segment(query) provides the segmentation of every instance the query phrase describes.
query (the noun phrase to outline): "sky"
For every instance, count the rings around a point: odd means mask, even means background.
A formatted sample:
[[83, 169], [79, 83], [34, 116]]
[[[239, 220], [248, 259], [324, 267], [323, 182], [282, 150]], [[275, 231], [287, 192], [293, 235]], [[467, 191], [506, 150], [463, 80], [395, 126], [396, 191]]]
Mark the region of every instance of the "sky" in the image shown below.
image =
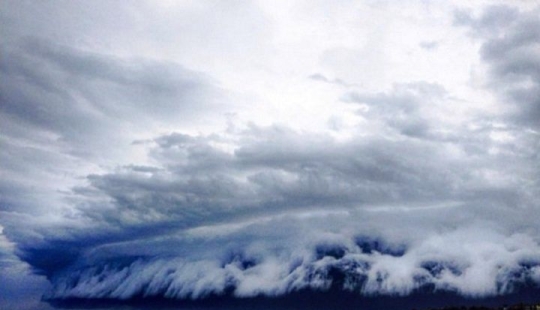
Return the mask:
[[50, 307], [40, 299], [103, 298], [124, 300], [140, 296], [196, 299], [228, 293], [234, 297], [281, 296], [303, 290], [323, 291], [333, 287], [367, 296], [406, 296], [426, 287], [475, 298], [505, 295], [526, 286], [540, 286], [540, 4], [536, 1], [301, 1], [4, 1], [0, 10], [0, 308], [39, 309]]

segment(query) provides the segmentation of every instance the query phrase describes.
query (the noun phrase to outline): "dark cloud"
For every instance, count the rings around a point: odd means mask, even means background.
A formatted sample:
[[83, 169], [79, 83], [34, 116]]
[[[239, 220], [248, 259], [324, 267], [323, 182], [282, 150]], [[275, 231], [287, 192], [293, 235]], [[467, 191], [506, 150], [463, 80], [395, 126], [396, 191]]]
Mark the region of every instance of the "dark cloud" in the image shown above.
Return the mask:
[[423, 82], [416, 83], [394, 85], [392, 91], [387, 93], [375, 93], [377, 94], [352, 92], [344, 96], [343, 100], [346, 102], [352, 102], [366, 105], [368, 109], [359, 110], [359, 114], [371, 119], [381, 121], [405, 135], [413, 137], [426, 137], [432, 134], [433, 128], [434, 116], [430, 115], [429, 111], [438, 108], [446, 97], [446, 90], [440, 85]]
[[[450, 291], [469, 297], [493, 296], [540, 283], [540, 232], [536, 218], [540, 204], [537, 122], [539, 77], [537, 15], [503, 7], [489, 7], [479, 18], [462, 11], [455, 14], [455, 24], [468, 27], [482, 45], [479, 55], [489, 70], [490, 88], [514, 111], [490, 115], [453, 113], [455, 100], [441, 84], [421, 82], [395, 84], [384, 92], [348, 91], [339, 102], [353, 108], [361, 122], [349, 129], [344, 139], [333, 132], [307, 132], [284, 125], [233, 124], [226, 131], [213, 130], [209, 133], [189, 130], [190, 124], [203, 125], [198, 116], [227, 112], [220, 105], [227, 97], [211, 79], [173, 63], [112, 56], [52, 43], [46, 39], [14, 39], [4, 46], [0, 66], [1, 171], [6, 176], [0, 183], [2, 227], [0, 266], [13, 264], [14, 254], [29, 265], [36, 274], [45, 275], [52, 286], [46, 298], [100, 298], [127, 299], [136, 297], [199, 298], [222, 294], [238, 297], [276, 296], [304, 290], [350, 290], [366, 295], [405, 295], [420, 291]], [[354, 85], [316, 73], [309, 79], [349, 87]], [[129, 157], [134, 149], [142, 153]]]
[[[157, 240], [153, 241], [152, 255], [144, 257], [128, 256], [129, 248], [137, 247], [140, 254], [146, 243], [118, 244], [114, 247], [100, 248], [102, 255], [108, 251], [125, 254], [120, 257], [88, 260], [86, 264], [56, 275], [53, 289], [47, 298], [111, 298], [126, 299], [138, 296], [162, 296], [168, 298], [202, 298], [212, 295], [232, 294], [238, 297], [251, 297], [259, 295], [275, 296], [305, 289], [326, 290], [330, 288], [359, 291], [367, 295], [376, 294], [405, 295], [421, 288], [434, 287], [438, 289], [456, 291], [468, 296], [483, 296], [512, 292], [513, 287], [538, 282], [539, 261], [537, 256], [538, 244], [524, 236], [515, 235], [506, 238], [479, 227], [449, 231], [442, 235], [421, 238], [422, 242], [396, 247], [386, 244], [384, 239], [372, 240], [337, 235], [324, 237], [312, 231], [302, 229], [293, 221], [280, 219], [254, 225], [249, 225], [231, 234], [218, 231], [219, 237], [211, 238], [193, 235], [194, 240], [179, 239], [165, 242], [169, 249], [165, 251]], [[291, 248], [291, 233], [309, 233], [312, 242]], [[251, 248], [243, 246], [241, 240], [247, 236], [256, 237], [258, 241], [250, 240]], [[279, 238], [279, 243], [265, 238]], [[447, 250], [441, 251], [441, 241]], [[345, 223], [340, 216], [341, 227]], [[491, 243], [497, 239], [503, 243]], [[329, 227], [327, 218], [324, 225]], [[319, 223], [308, 221], [311, 225]]]
[[510, 23], [519, 18], [519, 11], [517, 8], [504, 5], [492, 5], [494, 6], [489, 6], [483, 9], [481, 15], [478, 17], [473, 16], [471, 12], [464, 10], [456, 10], [454, 17], [454, 24], [458, 26], [471, 26], [478, 33], [471, 33], [474, 35], [491, 35], [505, 28]]
[[[492, 180], [504, 171], [495, 158], [473, 158], [449, 155], [447, 142], [409, 138], [399, 141], [379, 136], [340, 142], [330, 136], [308, 134], [277, 126], [264, 127], [252, 126], [240, 131], [205, 136], [176, 133], [155, 138], [151, 154], [160, 167], [140, 169], [131, 165], [110, 173], [88, 176], [89, 186], [75, 190], [83, 202], [76, 207], [89, 222], [88, 228], [72, 228], [54, 236], [49, 235], [41, 245], [19, 239], [21, 257], [50, 278], [54, 285], [50, 297], [127, 298], [140, 295], [156, 295], [174, 298], [196, 298], [233, 291], [236, 296], [277, 295], [302, 289], [325, 289], [337, 285], [371, 294], [406, 294], [428, 285], [458, 291], [466, 295], [481, 296], [510, 292], [515, 283], [536, 282], [538, 278], [538, 244], [528, 235], [520, 232], [536, 227], [529, 217], [536, 211], [536, 198], [526, 202], [522, 187], [528, 175], [514, 170], [515, 180], [502, 178], [503, 186]], [[496, 251], [501, 258], [488, 263], [469, 255], [476, 246], [482, 251]], [[231, 250], [248, 258], [244, 261], [225, 259]], [[520, 264], [529, 258], [533, 260], [532, 268], [527, 269]], [[502, 219], [521, 213], [517, 223]], [[505, 233], [492, 232], [491, 225], [498, 225]], [[335, 282], [335, 271], [348, 281]], [[219, 146], [236, 141], [229, 150]], [[498, 248], [490, 249], [494, 243], [502, 242]], [[406, 99], [395, 104], [411, 104]], [[441, 235], [435, 233], [439, 228], [446, 232]], [[510, 252], [516, 246], [519, 252]]]
[[216, 91], [204, 77], [172, 63], [160, 63], [136, 59], [128, 60], [71, 49], [38, 39], [25, 41], [17, 45], [11, 45], [6, 49], [0, 69], [2, 73], [2, 113], [5, 118], [14, 119], [36, 129], [53, 131], [72, 144], [84, 140], [84, 144], [89, 143], [88, 139], [103, 136], [102, 132], [114, 129], [120, 129], [124, 126], [136, 126], [153, 122], [167, 122], [176, 121], [181, 118], [189, 118], [206, 109], [216, 107], [213, 101]]
[[[186, 125], [203, 111], [211, 107], [217, 114], [220, 109], [215, 98], [222, 92], [206, 77], [175, 64], [139, 59], [124, 59], [109, 55], [99, 54], [55, 44], [43, 39], [32, 38], [12, 41], [2, 46], [0, 62], [0, 128], [2, 132], [0, 158], [3, 177], [0, 183], [2, 226], [6, 227], [5, 234], [11, 240], [22, 241], [15, 250], [19, 256], [42, 274], [50, 275], [78, 258], [81, 250], [104, 242], [105, 235], [89, 236], [77, 233], [71, 235], [65, 231], [80, 229], [81, 219], [71, 207], [79, 199], [72, 193], [78, 193], [76, 187], [96, 165], [104, 165], [130, 153], [126, 148], [134, 138], [147, 131], [183, 120]], [[46, 218], [57, 211], [73, 223], [49, 235], [41, 230], [45, 225], [37, 217]], [[131, 165], [131, 169], [140, 173], [151, 172], [153, 168]], [[12, 260], [6, 260], [6, 270], [18, 264]], [[113, 239], [120, 237], [105, 229]], [[102, 197], [98, 195], [90, 201], [97, 201]], [[92, 189], [85, 189], [88, 198]], [[76, 186], [73, 192], [65, 189]], [[92, 226], [98, 230], [104, 227]], [[80, 237], [85, 240], [73, 240]]]
[[219, 107], [215, 99], [220, 91], [208, 78], [175, 64], [154, 62], [142, 59], [125, 59], [69, 48], [40, 39], [27, 39], [2, 46], [3, 54], [0, 60], [0, 115], [3, 147], [1, 153], [3, 173], [11, 177], [3, 179], [0, 190], [3, 194], [2, 210], [20, 210], [40, 212], [39, 201], [49, 201], [51, 194], [58, 195], [58, 188], [74, 176], [83, 176], [78, 170], [84, 169], [90, 163], [104, 163], [122, 155], [123, 147], [111, 148], [110, 145], [127, 146], [135, 136], [151, 129], [180, 121], [187, 125], [194, 122], [195, 117], [210, 107], [219, 114]]
[[521, 12], [514, 8], [503, 6], [494, 6], [486, 9], [479, 18], [463, 12], [457, 13], [455, 19], [458, 24], [470, 27], [472, 34], [483, 40], [480, 52], [482, 59], [488, 67], [490, 77], [489, 84], [502, 97], [511, 110], [507, 115], [509, 121], [521, 126], [531, 127], [537, 129], [539, 124], [540, 114], [540, 56], [540, 21], [538, 9], [527, 12]]
[[[129, 170], [112, 174], [96, 175], [89, 178], [93, 188], [110, 197], [118, 204], [112, 211], [125, 208], [142, 215], [148, 215], [148, 204], [160, 216], [173, 220], [177, 214], [184, 221], [195, 225], [199, 222], [192, 218], [201, 214], [233, 211], [243, 213], [264, 208], [276, 209], [300, 207], [313, 207], [339, 203], [345, 205], [351, 203], [375, 202], [380, 203], [405, 200], [420, 201], [435, 197], [450, 198], [452, 194], [436, 188], [445, 188], [462, 176], [450, 173], [432, 170], [444, 161], [448, 165], [460, 165], [452, 159], [444, 159], [444, 151], [430, 145], [411, 141], [407, 144], [372, 139], [350, 143], [340, 143], [328, 136], [302, 134], [283, 127], [254, 127], [239, 134], [242, 144], [235, 146], [234, 152], [226, 152], [211, 144], [227, 138], [219, 136], [190, 136], [182, 134], [174, 134], [158, 138], [156, 147], [151, 154], [163, 164], [163, 169], [145, 173]], [[419, 180], [416, 175], [425, 174], [431, 181]], [[421, 164], [411, 158], [424, 158]], [[149, 220], [140, 218], [141, 223]]]

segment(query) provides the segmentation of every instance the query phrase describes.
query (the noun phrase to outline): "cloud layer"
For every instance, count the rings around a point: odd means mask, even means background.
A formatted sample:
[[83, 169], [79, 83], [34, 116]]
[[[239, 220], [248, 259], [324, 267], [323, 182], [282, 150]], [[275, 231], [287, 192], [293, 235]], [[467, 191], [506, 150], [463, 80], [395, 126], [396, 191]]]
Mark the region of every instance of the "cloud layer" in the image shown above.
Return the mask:
[[[320, 67], [306, 70], [302, 61], [288, 71], [285, 62], [275, 67], [272, 63], [293, 50], [302, 55], [301, 42], [318, 49], [318, 43], [300, 41], [265, 28], [286, 29], [288, 24], [263, 5], [243, 8], [245, 24], [263, 17], [252, 32], [242, 28], [237, 37], [225, 29], [218, 39], [196, 27], [176, 25], [190, 34], [198, 33], [220, 47], [224, 38], [237, 38], [222, 56], [234, 63], [260, 46], [275, 46], [275, 59], [262, 52], [259, 62], [246, 58], [249, 69], [238, 66], [237, 77], [222, 63], [214, 69], [198, 62], [199, 54], [166, 46], [166, 50], [177, 51], [180, 59], [193, 58], [192, 66], [153, 56], [137, 57], [99, 51], [92, 43], [79, 44], [68, 36], [53, 43], [55, 26], [28, 38], [31, 23], [8, 19], [9, 36], [3, 40], [0, 62], [0, 123], [2, 134], [0, 197], [1, 226], [0, 265], [9, 275], [22, 262], [50, 282], [45, 298], [122, 299], [154, 296], [176, 299], [196, 299], [219, 295], [238, 297], [279, 296], [306, 290], [346, 290], [366, 296], [403, 296], [418, 292], [452, 292], [475, 298], [507, 294], [524, 288], [540, 286], [540, 228], [536, 217], [540, 214], [539, 117], [539, 8], [523, 9], [500, 5], [475, 9], [441, 7], [450, 29], [477, 58], [466, 84], [446, 84], [444, 79], [400, 79], [399, 65], [394, 78], [379, 77], [380, 86], [363, 79], [353, 68], [347, 75], [333, 57], [365, 53], [373, 40], [366, 39], [363, 47], [328, 46], [320, 52]], [[444, 53], [453, 43], [428, 35], [413, 42], [399, 42], [410, 54]], [[214, 26], [234, 20], [239, 9], [233, 6], [217, 15], [205, 5], [176, 9], [190, 16], [209, 13]], [[344, 36], [341, 22], [358, 31], [346, 9], [329, 12], [341, 17], [326, 35]], [[361, 12], [399, 14], [380, 4], [356, 8]], [[292, 4], [286, 11], [298, 15], [298, 32], [310, 20]], [[148, 7], [136, 5], [126, 19], [130, 22]], [[250, 33], [269, 34], [269, 43], [250, 37]], [[12, 6], [3, 17], [20, 11]], [[184, 38], [185, 47], [198, 45]], [[167, 12], [153, 8], [149, 15]], [[64, 21], [64, 13], [51, 10]], [[93, 27], [88, 37], [97, 37]]]

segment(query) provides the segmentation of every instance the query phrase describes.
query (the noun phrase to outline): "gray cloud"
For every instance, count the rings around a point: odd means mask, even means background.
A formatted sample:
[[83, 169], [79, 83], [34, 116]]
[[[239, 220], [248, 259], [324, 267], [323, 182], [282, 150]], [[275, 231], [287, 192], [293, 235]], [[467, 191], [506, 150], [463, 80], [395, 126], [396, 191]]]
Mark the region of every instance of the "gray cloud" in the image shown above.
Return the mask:
[[528, 12], [520, 12], [516, 9], [504, 6], [488, 7], [481, 16], [475, 17], [463, 12], [456, 14], [456, 23], [470, 27], [472, 34], [479, 37], [483, 40], [480, 52], [483, 60], [487, 65], [490, 73], [490, 84], [503, 99], [513, 111], [507, 114], [511, 121], [521, 126], [537, 128], [539, 124], [540, 114], [540, 104], [538, 100], [540, 92], [540, 30], [540, 19], [538, 15], [538, 9]]
[[[359, 137], [346, 143], [339, 142], [329, 136], [300, 133], [284, 127], [252, 127], [232, 133], [198, 136], [176, 133], [154, 139], [151, 155], [160, 163], [159, 167], [140, 169], [128, 166], [114, 172], [89, 176], [90, 187], [76, 189], [83, 202], [76, 207], [90, 222], [87, 228], [70, 228], [71, 232], [50, 235], [42, 245], [18, 239], [23, 258], [51, 279], [54, 285], [50, 298], [82, 297], [87, 298], [128, 298], [141, 294], [180, 298], [197, 298], [232, 290], [236, 296], [277, 295], [302, 289], [327, 289], [334, 284], [369, 294], [408, 294], [426, 285], [434, 285], [438, 289], [456, 290], [469, 296], [483, 296], [511, 292], [514, 286], [538, 281], [538, 242], [525, 231], [537, 231], [536, 222], [531, 217], [537, 210], [537, 198], [524, 194], [527, 174], [514, 169], [513, 176], [504, 177], [504, 165], [488, 155], [484, 158], [450, 157], [445, 141], [421, 140], [413, 138], [398, 142], [379, 136], [369, 139]], [[400, 244], [406, 250], [368, 250], [362, 238], [377, 236], [391, 249]], [[334, 281], [329, 270], [338, 270], [348, 279], [342, 285]], [[227, 260], [230, 251], [247, 256], [246, 261]], [[218, 144], [237, 140], [232, 151], [220, 149]], [[487, 262], [479, 258], [495, 250], [497, 259]], [[332, 254], [335, 248], [344, 248], [344, 254]], [[252, 260], [255, 267], [240, 267]], [[503, 178], [495, 183], [493, 177]]]
[[[0, 267], [12, 268], [16, 256], [52, 284], [46, 298], [103, 298], [128, 299], [133, 297], [200, 298], [216, 294], [230, 294], [235, 297], [276, 296], [307, 289], [324, 290], [335, 288], [371, 295], [405, 295], [424, 290], [456, 292], [469, 298], [505, 294], [522, 287], [540, 285], [540, 232], [536, 218], [540, 204], [537, 119], [538, 105], [538, 17], [506, 7], [490, 7], [479, 17], [457, 11], [454, 24], [467, 27], [481, 43], [480, 56], [489, 71], [489, 87], [513, 112], [490, 115], [452, 113], [455, 99], [444, 86], [423, 81], [395, 84], [385, 92], [349, 91], [337, 100], [355, 110], [360, 123], [351, 127], [344, 139], [331, 132], [307, 132], [284, 125], [233, 124], [223, 131], [199, 132], [209, 114], [213, 118], [233, 107], [215, 81], [175, 63], [102, 54], [52, 41], [49, 35], [31, 39], [21, 39], [23, 32], [11, 36], [0, 60], [0, 127], [2, 134], [0, 197], [2, 236], [0, 247]], [[308, 78], [345, 87], [357, 86], [316, 73]], [[17, 32], [13, 19], [8, 30]], [[233, 51], [240, 50], [244, 44], [237, 42]]]
[[430, 124], [437, 122], [429, 112], [439, 107], [446, 97], [446, 91], [442, 86], [423, 82], [419, 82], [401, 85], [394, 85], [392, 91], [388, 93], [380, 93], [374, 94], [353, 92], [344, 96], [343, 100], [346, 102], [353, 102], [367, 105], [367, 109], [358, 111], [360, 115], [364, 115], [369, 118], [382, 121], [387, 125], [397, 130], [403, 134], [414, 137], [426, 137], [433, 134], [431, 131], [436, 127], [440, 127]]
[[346, 87], [359, 86], [358, 84], [352, 83], [353, 84], [344, 81], [340, 78], [330, 79], [323, 75], [319, 73], [316, 73], [309, 76], [310, 79], [317, 81], [325, 82], [326, 83], [338, 85]]
[[204, 77], [171, 63], [160, 63], [142, 60], [127, 60], [70, 49], [41, 40], [29, 40], [8, 48], [1, 67], [2, 73], [2, 111], [4, 118], [17, 119], [37, 129], [50, 130], [61, 135], [72, 144], [82, 140], [87, 144], [89, 138], [100, 137], [111, 128], [120, 129], [124, 126], [138, 126], [153, 122], [168, 122], [192, 118], [196, 113], [215, 106], [211, 98], [215, 98], [216, 91]]
[[[223, 92], [208, 78], [172, 63], [163, 63], [141, 59], [124, 59], [71, 48], [40, 39], [32, 38], [10, 42], [2, 47], [3, 53], [0, 62], [0, 128], [2, 132], [1, 169], [4, 177], [0, 183], [2, 222], [7, 237], [15, 242], [26, 240], [19, 245], [19, 256], [32, 265], [45, 269], [54, 270], [77, 256], [78, 250], [70, 250], [70, 247], [79, 248], [90, 246], [94, 243], [68, 241], [52, 246], [47, 240], [39, 240], [46, 224], [38, 223], [37, 217], [47, 218], [51, 214], [60, 213], [72, 222], [67, 230], [79, 227], [78, 216], [70, 205], [79, 200], [68, 189], [83, 183], [87, 174], [130, 153], [129, 146], [133, 139], [146, 132], [181, 121], [187, 126], [196, 122], [195, 117], [210, 107], [219, 114], [220, 108], [215, 98], [223, 102], [225, 97], [217, 95]], [[26, 256], [25, 251], [40, 248], [43, 253], [35, 257]], [[7, 259], [6, 270], [10, 269], [9, 265], [17, 266], [16, 262]], [[54, 234], [64, 235], [62, 228]], [[98, 236], [96, 242], [102, 242], [103, 236]], [[20, 223], [33, 223], [31, 228]], [[0, 253], [3, 258], [9, 254]]]
[[454, 24], [460, 26], [464, 25], [473, 27], [479, 33], [472, 33], [476, 35], [491, 35], [505, 28], [510, 23], [515, 21], [519, 16], [519, 10], [516, 8], [503, 5], [495, 5], [491, 6], [488, 6], [482, 10], [482, 13], [480, 17], [476, 17], [472, 16], [471, 12], [464, 10], [456, 10], [454, 17]]
[[[537, 280], [535, 239], [526, 239], [533, 245], [532, 252], [515, 243], [523, 254], [507, 255], [504, 247], [499, 250], [507, 260], [493, 262], [492, 268], [504, 264], [503, 273], [481, 268], [481, 263], [458, 255], [448, 263], [442, 251], [426, 257], [421, 253], [431, 237], [443, 244], [458, 238], [464, 247], [486, 246], [495, 240], [504, 244], [507, 236], [518, 236], [536, 227], [532, 217], [538, 206], [534, 176], [537, 172], [527, 154], [527, 134], [510, 144], [488, 138], [498, 129], [479, 122], [479, 131], [452, 128], [452, 137], [429, 133], [435, 120], [426, 117], [425, 106], [436, 106], [445, 101], [446, 92], [439, 86], [423, 82], [397, 86], [389, 93], [369, 94], [351, 93], [344, 99], [354, 104], [368, 104], [367, 116], [375, 124], [381, 121], [395, 130], [367, 135], [357, 132], [353, 139], [343, 142], [328, 135], [299, 132], [283, 126], [255, 126], [207, 135], [172, 133], [144, 142], [156, 166], [128, 165], [109, 172], [87, 176], [88, 185], [75, 188], [72, 194], [79, 225], [39, 229], [39, 233], [47, 238], [39, 243], [18, 227], [7, 224], [7, 236], [19, 243], [19, 255], [38, 272], [47, 275], [55, 285], [50, 297], [105, 297], [124, 298], [142, 293], [140, 287], [149, 287], [145, 294], [163, 294], [169, 297], [200, 297], [233, 289], [238, 296], [252, 296], [261, 293], [273, 295], [306, 288], [327, 289], [333, 282], [327, 271], [334, 267], [343, 272], [359, 264], [368, 266], [352, 274], [347, 286], [365, 293], [407, 294], [427, 284], [472, 295], [484, 296], [510, 291], [514, 283]], [[395, 257], [363, 252], [352, 244], [358, 235], [384, 235], [384, 242], [407, 245], [406, 255]], [[154, 271], [186, 266], [186, 272], [194, 272], [199, 264], [215, 282], [204, 282], [193, 288], [185, 286], [193, 276], [179, 269], [174, 277], [154, 278]], [[222, 262], [228, 251], [243, 252], [252, 249], [259, 264], [256, 270], [231, 270], [238, 262]], [[346, 248], [347, 255], [332, 259], [315, 255], [321, 244]], [[411, 134], [407, 123], [416, 118], [428, 129], [421, 134]], [[291, 274], [273, 267], [276, 259], [280, 266], [289, 266], [299, 259], [305, 263]], [[152, 276], [138, 280], [126, 278], [132, 268], [138, 273], [151, 272]], [[335, 219], [319, 223], [317, 212]], [[100, 286], [91, 286], [96, 276], [106, 279]], [[489, 240], [473, 239], [475, 233], [490, 235]], [[522, 266], [530, 256], [534, 267], [529, 270]], [[521, 270], [519, 279], [509, 278], [513, 273], [506, 270]], [[393, 269], [395, 265], [409, 266], [406, 273]], [[79, 284], [69, 284], [77, 273], [82, 277]], [[484, 282], [469, 283], [472, 273]], [[216, 251], [215, 241], [226, 245], [222, 251]], [[436, 237], [438, 229], [454, 232]], [[273, 250], [277, 247], [288, 253], [283, 257]], [[492, 231], [492, 224], [506, 232], [501, 234]], [[189, 232], [203, 235], [194, 239], [185, 236]], [[264, 282], [251, 284], [251, 275]], [[204, 230], [224, 237], [208, 237]], [[488, 151], [494, 148], [500, 150], [495, 155]], [[335, 236], [325, 241], [327, 232]], [[410, 227], [423, 227], [416, 231]]]
[[[203, 76], [171, 63], [160, 63], [139, 59], [127, 60], [68, 48], [42, 40], [33, 39], [6, 45], [0, 65], [1, 76], [0, 91], [1, 101], [0, 114], [3, 144], [7, 146], [1, 153], [4, 172], [10, 175], [32, 175], [36, 184], [43, 178], [60, 178], [59, 183], [73, 176], [74, 166], [81, 165], [84, 169], [85, 161], [104, 162], [121, 155], [123, 147], [109, 149], [110, 145], [128, 146], [134, 136], [153, 128], [181, 121], [186, 125], [193, 124], [195, 116], [211, 107], [218, 113], [219, 107], [215, 99], [220, 90]], [[15, 177], [3, 184], [2, 191], [11, 192], [2, 208], [9, 210], [16, 200], [20, 203], [39, 190], [27, 181]]]
[[439, 47], [439, 42], [435, 41], [423, 41], [419, 43], [419, 45], [420, 47], [426, 50], [432, 50], [437, 49], [438, 45]]

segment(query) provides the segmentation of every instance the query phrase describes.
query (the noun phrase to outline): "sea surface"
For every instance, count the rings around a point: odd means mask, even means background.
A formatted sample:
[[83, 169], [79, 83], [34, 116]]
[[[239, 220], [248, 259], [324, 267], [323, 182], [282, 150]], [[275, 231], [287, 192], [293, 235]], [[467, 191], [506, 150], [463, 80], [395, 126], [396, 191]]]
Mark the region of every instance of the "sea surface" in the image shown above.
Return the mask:
[[214, 297], [197, 301], [178, 301], [156, 298], [150, 299], [146, 298], [134, 299], [124, 301], [110, 300], [98, 300], [76, 299], [43, 303], [50, 309], [61, 309], [84, 310], [88, 309], [101, 310], [139, 310], [156, 309], [223, 310], [239, 310], [250, 309], [273, 310], [320, 310], [347, 309], [378, 310], [397, 309], [416, 310], [450, 307], [465, 307], [480, 306], [493, 308], [522, 303], [529, 304], [540, 303], [540, 287], [523, 289], [515, 293], [499, 296], [484, 298], [478, 298], [464, 297], [451, 292], [421, 293], [416, 293], [406, 296], [377, 296], [365, 297], [355, 293], [339, 291], [329, 292], [318, 292], [308, 291], [293, 293], [286, 296], [275, 298], [259, 297], [246, 299], [227, 297]]

